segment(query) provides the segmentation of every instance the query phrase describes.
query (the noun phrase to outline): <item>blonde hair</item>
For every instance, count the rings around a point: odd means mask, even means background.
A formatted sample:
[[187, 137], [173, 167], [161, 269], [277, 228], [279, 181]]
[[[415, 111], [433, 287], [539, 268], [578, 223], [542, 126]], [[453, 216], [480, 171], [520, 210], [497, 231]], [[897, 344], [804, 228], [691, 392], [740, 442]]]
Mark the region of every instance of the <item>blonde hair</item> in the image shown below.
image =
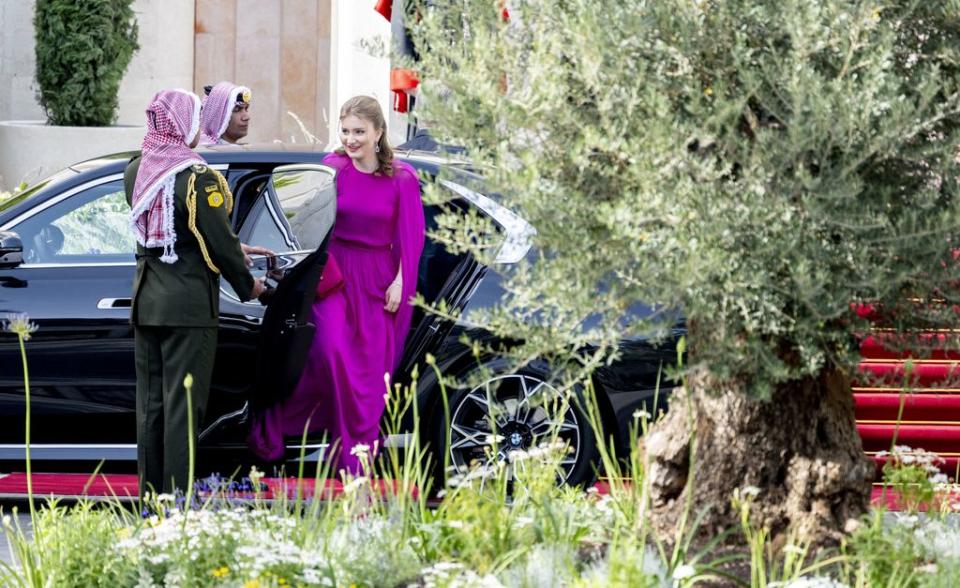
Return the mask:
[[[379, 164], [375, 174], [381, 174], [389, 177], [393, 175], [394, 171], [393, 163], [394, 153], [388, 142], [385, 118], [377, 100], [368, 96], [356, 96], [347, 100], [340, 109], [340, 120], [352, 115], [369, 122], [373, 125], [375, 130], [380, 131], [381, 135], [377, 145], [380, 150], [376, 153]], [[335, 151], [340, 154], [345, 154], [344, 148], [340, 147]]]

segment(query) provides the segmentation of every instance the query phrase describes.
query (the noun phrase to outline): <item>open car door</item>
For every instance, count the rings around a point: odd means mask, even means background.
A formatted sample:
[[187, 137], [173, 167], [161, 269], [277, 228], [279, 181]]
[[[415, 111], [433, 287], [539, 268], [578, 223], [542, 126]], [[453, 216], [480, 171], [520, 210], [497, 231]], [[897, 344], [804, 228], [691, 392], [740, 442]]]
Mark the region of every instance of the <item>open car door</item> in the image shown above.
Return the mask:
[[336, 215], [336, 171], [328, 166], [312, 164], [294, 164], [275, 168], [264, 189], [266, 193], [251, 213], [257, 215], [256, 222], [244, 224], [251, 227], [249, 235], [240, 234], [243, 241], [269, 248], [278, 254], [257, 261], [258, 266], [266, 270], [267, 284], [274, 289], [268, 295], [258, 346], [256, 384], [251, 394], [251, 407], [256, 410], [277, 402], [291, 393], [297, 382], [314, 335], [315, 327], [311, 321], [311, 306], [314, 300], [316, 287], [327, 258], [327, 245]]

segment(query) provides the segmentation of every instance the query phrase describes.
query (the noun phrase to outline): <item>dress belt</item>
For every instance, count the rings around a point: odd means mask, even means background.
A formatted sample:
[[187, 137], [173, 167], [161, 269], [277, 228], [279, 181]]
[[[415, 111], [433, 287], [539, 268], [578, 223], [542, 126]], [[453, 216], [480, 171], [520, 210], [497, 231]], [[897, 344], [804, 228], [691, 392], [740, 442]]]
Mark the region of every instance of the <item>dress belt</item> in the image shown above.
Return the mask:
[[334, 240], [347, 247], [352, 248], [365, 250], [378, 251], [384, 250], [388, 251], [392, 249], [392, 244], [388, 243], [380, 245], [370, 244], [345, 238], [340, 236], [334, 235]]

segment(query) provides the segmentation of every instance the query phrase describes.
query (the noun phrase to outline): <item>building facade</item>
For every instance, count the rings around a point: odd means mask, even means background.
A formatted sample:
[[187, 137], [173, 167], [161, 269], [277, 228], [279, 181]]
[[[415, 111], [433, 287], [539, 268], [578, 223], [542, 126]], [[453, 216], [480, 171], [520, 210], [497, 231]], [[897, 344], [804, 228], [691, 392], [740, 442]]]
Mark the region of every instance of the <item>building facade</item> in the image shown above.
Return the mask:
[[[118, 125], [143, 125], [143, 110], [158, 89], [173, 87], [189, 88], [201, 95], [203, 86], [227, 79], [251, 87], [253, 94], [250, 142], [292, 141], [303, 142], [311, 135], [323, 144], [335, 144], [338, 106], [351, 95], [366, 94], [378, 98], [386, 112], [391, 106], [389, 91], [390, 64], [386, 52], [390, 39], [390, 23], [374, 10], [376, 0], [136, 0], [133, 5], [139, 23], [139, 46], [120, 87]], [[33, 0], [0, 0], [0, 120], [43, 120], [45, 116], [37, 103], [34, 77]], [[402, 129], [390, 134], [403, 140]]]

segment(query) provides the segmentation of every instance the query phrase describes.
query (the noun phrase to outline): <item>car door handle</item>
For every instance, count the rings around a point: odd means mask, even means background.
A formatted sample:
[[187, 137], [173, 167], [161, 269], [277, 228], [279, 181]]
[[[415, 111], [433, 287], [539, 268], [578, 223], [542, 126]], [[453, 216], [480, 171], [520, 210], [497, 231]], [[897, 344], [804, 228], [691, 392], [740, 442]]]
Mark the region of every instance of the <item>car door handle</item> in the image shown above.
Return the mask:
[[97, 308], [101, 309], [131, 308], [132, 304], [132, 298], [103, 298], [98, 301]]

